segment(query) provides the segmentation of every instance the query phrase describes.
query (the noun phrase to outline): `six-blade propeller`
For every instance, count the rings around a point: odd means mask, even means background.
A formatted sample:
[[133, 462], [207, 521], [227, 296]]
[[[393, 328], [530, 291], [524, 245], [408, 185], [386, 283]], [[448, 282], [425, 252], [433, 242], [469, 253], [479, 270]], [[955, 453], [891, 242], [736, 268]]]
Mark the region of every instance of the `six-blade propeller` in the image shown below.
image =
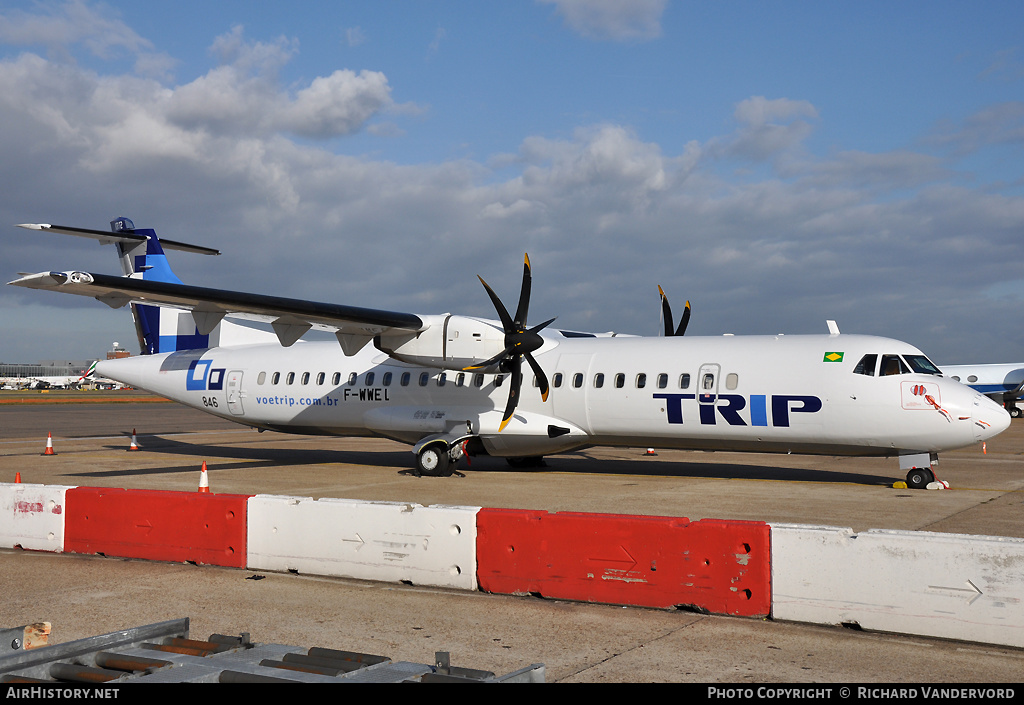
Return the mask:
[[556, 319], [554, 318], [531, 328], [526, 327], [532, 280], [529, 258], [527, 254], [524, 259], [524, 273], [519, 303], [514, 317], [510, 316], [507, 310], [494, 292], [482, 278], [478, 276], [489, 296], [497, 312], [505, 333], [505, 347], [503, 352], [480, 364], [465, 369], [470, 370], [479, 369], [498, 365], [499, 369], [510, 375], [510, 392], [499, 429], [499, 433], [509, 423], [518, 404], [522, 379], [521, 368], [524, 357], [536, 375], [541, 394], [542, 400], [547, 401], [549, 386], [547, 376], [531, 354], [545, 343], [538, 333]]

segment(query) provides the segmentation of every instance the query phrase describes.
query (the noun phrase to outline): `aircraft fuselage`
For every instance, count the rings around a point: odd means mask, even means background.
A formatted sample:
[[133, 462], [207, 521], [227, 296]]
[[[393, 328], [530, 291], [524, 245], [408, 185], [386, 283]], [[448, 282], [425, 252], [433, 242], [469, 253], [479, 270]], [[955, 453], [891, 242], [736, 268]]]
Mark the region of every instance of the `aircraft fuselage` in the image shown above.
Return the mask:
[[333, 342], [301, 342], [289, 348], [271, 344], [187, 351], [99, 362], [98, 373], [248, 426], [287, 432], [351, 436], [378, 435], [414, 444], [431, 435], [478, 438], [488, 453], [499, 456], [543, 455], [592, 445], [882, 456], [934, 453], [974, 444], [1003, 430], [1010, 420], [998, 404], [950, 379], [928, 374], [860, 375], [853, 368], [864, 355], [921, 355], [915, 348], [896, 340], [866, 336], [781, 336], [548, 338], [535, 355], [551, 381], [550, 399], [543, 403], [527, 372], [514, 420], [498, 433], [509, 376], [440, 370], [398, 362], [370, 346], [347, 358]]

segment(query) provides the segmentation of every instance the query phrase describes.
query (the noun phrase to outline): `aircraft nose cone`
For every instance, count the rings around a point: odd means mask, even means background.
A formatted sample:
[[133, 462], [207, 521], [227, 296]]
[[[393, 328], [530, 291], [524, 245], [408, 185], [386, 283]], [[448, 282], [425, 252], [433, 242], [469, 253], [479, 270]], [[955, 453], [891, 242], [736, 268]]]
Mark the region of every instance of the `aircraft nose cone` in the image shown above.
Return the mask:
[[1008, 412], [1000, 405], [983, 395], [978, 394], [975, 398], [973, 418], [975, 429], [975, 436], [978, 441], [983, 441], [993, 437], [1007, 429], [1012, 421]]

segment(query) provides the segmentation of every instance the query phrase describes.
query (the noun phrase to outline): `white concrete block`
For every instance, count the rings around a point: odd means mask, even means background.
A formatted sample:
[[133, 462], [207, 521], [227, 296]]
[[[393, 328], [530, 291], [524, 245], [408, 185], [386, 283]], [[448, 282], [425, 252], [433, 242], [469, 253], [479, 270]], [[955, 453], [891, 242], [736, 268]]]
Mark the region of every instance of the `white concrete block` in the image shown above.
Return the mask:
[[1024, 539], [910, 531], [871, 530], [857, 534], [848, 528], [782, 524], [771, 526], [772, 560], [772, 614], [775, 619], [828, 624], [855, 623], [866, 629], [1024, 647]]
[[0, 483], [0, 546], [7, 548], [19, 547], [29, 550], [63, 552], [65, 520], [65, 494], [74, 487], [18, 483]]
[[480, 508], [326, 498], [315, 501], [311, 498], [258, 495], [248, 499], [248, 568], [284, 571], [295, 570], [301, 573], [458, 588], [476, 590], [476, 515]]

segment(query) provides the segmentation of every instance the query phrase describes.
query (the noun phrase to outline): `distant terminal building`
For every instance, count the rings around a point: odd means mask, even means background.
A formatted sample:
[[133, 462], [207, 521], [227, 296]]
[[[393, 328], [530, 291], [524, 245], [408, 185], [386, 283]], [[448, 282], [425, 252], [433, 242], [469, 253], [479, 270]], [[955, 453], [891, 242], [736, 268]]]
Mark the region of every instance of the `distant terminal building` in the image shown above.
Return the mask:
[[48, 360], [33, 364], [23, 363], [0, 363], [0, 378], [19, 378], [81, 376], [89, 367], [94, 360], [78, 361]]
[[[58, 387], [79, 386], [79, 380], [90, 368], [97, 359], [79, 361], [57, 360], [44, 360], [37, 363], [8, 363], [0, 362], [0, 386], [7, 388], [44, 387]], [[106, 359], [117, 359], [130, 356], [130, 352], [114, 341], [112, 349], [106, 353]], [[90, 386], [95, 381], [90, 378], [82, 386]]]
[[131, 356], [131, 353], [125, 348], [121, 347], [119, 343], [115, 340], [112, 350], [107, 352], [106, 357], [107, 360], [119, 359]]

